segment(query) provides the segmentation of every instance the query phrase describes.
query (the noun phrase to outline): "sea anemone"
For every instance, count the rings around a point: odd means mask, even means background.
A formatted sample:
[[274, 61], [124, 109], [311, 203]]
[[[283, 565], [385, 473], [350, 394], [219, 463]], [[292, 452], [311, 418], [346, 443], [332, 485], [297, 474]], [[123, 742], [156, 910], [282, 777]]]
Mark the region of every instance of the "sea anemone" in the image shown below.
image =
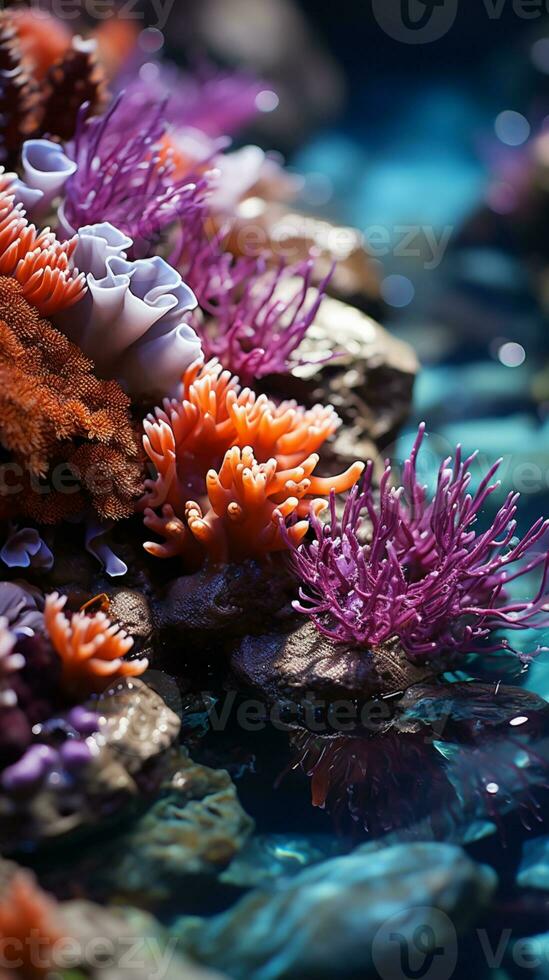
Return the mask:
[[63, 228], [69, 235], [81, 227], [109, 221], [137, 243], [144, 254], [149, 254], [150, 247], [164, 228], [181, 219], [190, 220], [197, 214], [204, 215], [204, 196], [209, 182], [204, 178], [194, 181], [189, 177], [175, 179], [173, 162], [162, 158], [161, 148], [165, 125], [162, 105], [151, 106], [138, 115], [133, 115], [131, 128], [120, 126], [118, 121], [125, 103], [122, 96], [117, 98], [102, 117], [86, 119], [87, 106], [83, 106], [78, 120], [74, 141], [66, 146], [67, 155], [76, 162], [77, 169], [66, 185], [66, 197], [60, 215]]
[[125, 92], [124, 107], [131, 125], [131, 116], [161, 102], [165, 103], [165, 117], [174, 132], [189, 130], [197, 131], [211, 138], [224, 137], [234, 133], [253, 120], [258, 113], [257, 98], [266, 85], [254, 76], [238, 71], [223, 71], [210, 64], [200, 65], [194, 72], [182, 73], [174, 64], [156, 63], [156, 72], [147, 74], [146, 79], [135, 73], [135, 64], [130, 64], [131, 74], [121, 76], [120, 83]]
[[216, 235], [205, 235], [203, 229], [195, 223], [183, 226], [177, 257], [174, 261], [195, 294], [200, 308], [192, 318], [192, 325], [200, 337], [205, 356], [218, 358], [223, 367], [238, 375], [243, 384], [253, 385], [254, 381], [270, 374], [286, 374], [301, 361], [295, 354], [316, 317], [332, 274], [332, 269], [316, 288], [313, 284], [315, 264], [312, 258], [293, 265], [281, 261], [273, 267], [269, 255], [251, 256], [244, 254], [235, 257], [226, 246], [226, 230], [222, 226]]
[[[352, 491], [340, 520], [332, 496], [329, 523], [323, 524], [313, 516], [316, 541], [302, 547], [294, 554], [295, 566], [304, 584], [296, 610], [311, 617], [321, 632], [337, 641], [372, 648], [396, 636], [412, 660], [466, 654], [482, 644], [485, 650], [513, 649], [507, 639], [491, 636], [499, 628], [516, 631], [548, 626], [546, 584], [549, 567], [549, 555], [534, 549], [549, 527], [549, 522], [539, 519], [521, 540], [515, 541], [518, 494], [510, 493], [485, 532], [474, 530], [479, 514], [486, 500], [500, 485], [491, 481], [500, 463], [491, 468], [474, 493], [470, 492], [471, 469], [476, 453], [464, 461], [458, 446], [452, 468], [450, 457], [441, 464], [436, 490], [432, 498], [418, 480], [416, 466], [425, 428], [422, 424], [410, 457], [404, 464], [402, 487], [391, 486], [391, 467], [387, 463], [377, 501], [373, 486], [373, 464], [367, 466], [363, 488]], [[543, 572], [539, 591], [533, 599], [512, 602], [507, 593], [508, 584], [542, 566]], [[367, 524], [367, 544], [361, 543], [360, 525]], [[492, 646], [483, 643], [492, 637]]]
[[[146, 482], [145, 525], [168, 539], [166, 545], [145, 544], [147, 550], [160, 557], [192, 552], [193, 539], [199, 542], [213, 561], [243, 560], [287, 547], [281, 534], [281, 522], [289, 521], [288, 535], [295, 545], [307, 531], [309, 513], [317, 513], [324, 504], [314, 497], [343, 492], [352, 486], [362, 473], [362, 464], [356, 463], [340, 476], [324, 479], [312, 475], [320, 459], [316, 452], [340, 424], [334, 409], [318, 406], [308, 411], [289, 401], [277, 406], [264, 395], [257, 397], [213, 361], [204, 367], [197, 362], [183, 376], [183, 400], [169, 400], [145, 420], [144, 448], [156, 471], [156, 478]], [[162, 507], [162, 516], [155, 515], [153, 508]], [[302, 518], [301, 523], [294, 524], [294, 518]]]
[[76, 239], [60, 244], [52, 233], [47, 230], [38, 233], [36, 228], [28, 223], [22, 204], [17, 204], [9, 188], [0, 191], [0, 275], [14, 277], [19, 283], [24, 296], [44, 317], [60, 312], [80, 300], [85, 292], [85, 280], [72, 265], [70, 260], [76, 246]]
[[283, 263], [269, 270], [264, 259], [258, 259], [250, 270], [247, 259], [235, 259], [233, 275], [236, 283], [236, 289], [227, 288], [227, 279], [217, 274], [208, 278], [208, 283], [200, 294], [200, 301], [205, 320], [201, 326], [197, 316], [192, 321], [200, 335], [205, 356], [218, 358], [223, 366], [239, 376], [243, 384], [253, 385], [254, 381], [270, 374], [281, 374], [289, 372], [293, 355], [300, 345], [317, 314], [330, 278], [326, 277], [316, 289], [312, 284], [314, 264], [312, 259], [294, 266], [287, 266]]
[[89, 616], [82, 612], [75, 613], [70, 619], [65, 613], [66, 598], [54, 593], [46, 597], [44, 616], [45, 627], [54, 648], [61, 660], [61, 687], [66, 695], [77, 700], [103, 691], [115, 680], [122, 677], [138, 677], [148, 668], [148, 661], [144, 659], [130, 661], [123, 659], [133, 646], [133, 640], [116, 624], [112, 624], [102, 611]]

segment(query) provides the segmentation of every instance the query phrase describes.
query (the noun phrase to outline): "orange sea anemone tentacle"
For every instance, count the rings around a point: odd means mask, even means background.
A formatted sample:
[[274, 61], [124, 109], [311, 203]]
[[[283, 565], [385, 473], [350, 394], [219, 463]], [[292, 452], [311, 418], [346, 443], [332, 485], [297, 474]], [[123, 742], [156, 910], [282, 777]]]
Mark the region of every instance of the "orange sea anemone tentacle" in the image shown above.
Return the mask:
[[[144, 449], [156, 471], [156, 479], [148, 481], [143, 506], [147, 506], [145, 524], [165, 539], [162, 544], [146, 543], [146, 551], [163, 558], [181, 554], [186, 561], [199, 547], [210, 562], [237, 561], [265, 556], [268, 552], [281, 550], [301, 541], [307, 532], [309, 515], [318, 514], [324, 505], [318, 498], [347, 490], [359, 479], [364, 467], [358, 461], [344, 473], [324, 479], [313, 475], [320, 459], [317, 451], [341, 423], [333, 408], [316, 406], [308, 411], [292, 401], [277, 405], [265, 395], [256, 396], [250, 389], [241, 389], [238, 381], [214, 361], [204, 365], [198, 361], [190, 367], [183, 378], [183, 399], [168, 401], [145, 421]], [[149, 508], [164, 505], [160, 518]]]
[[147, 668], [149, 662], [145, 659], [130, 661], [123, 659], [133, 646], [133, 640], [116, 624], [112, 624], [102, 611], [90, 616], [83, 612], [76, 613], [69, 619], [65, 613], [66, 598], [54, 593], [46, 597], [44, 612], [45, 626], [53, 646], [61, 660], [61, 686], [68, 697], [78, 699], [104, 691], [110, 681], [116, 678], [140, 676]]

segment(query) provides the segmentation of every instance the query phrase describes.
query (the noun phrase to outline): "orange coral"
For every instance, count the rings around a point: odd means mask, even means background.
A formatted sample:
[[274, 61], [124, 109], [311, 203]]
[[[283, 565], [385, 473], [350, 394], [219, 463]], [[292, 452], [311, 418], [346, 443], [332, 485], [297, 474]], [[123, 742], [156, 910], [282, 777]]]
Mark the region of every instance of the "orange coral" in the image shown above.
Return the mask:
[[55, 967], [52, 954], [54, 945], [65, 938], [56, 901], [40, 889], [34, 876], [29, 871], [17, 870], [10, 879], [0, 898], [0, 947], [2, 955], [3, 967], [11, 972], [2, 975], [12, 975], [16, 973], [25, 978], [43, 977]]
[[28, 68], [37, 81], [41, 81], [46, 75], [50, 67], [64, 55], [71, 44], [72, 34], [63, 21], [42, 11], [35, 11], [30, 9], [18, 8], [4, 12], [3, 16], [16, 31], [21, 51]]
[[102, 611], [89, 616], [82, 612], [75, 613], [70, 620], [64, 613], [66, 598], [54, 593], [46, 597], [44, 612], [44, 622], [52, 644], [61, 659], [61, 687], [70, 698], [81, 699], [91, 694], [103, 692], [112, 681], [122, 677], [135, 677], [140, 675], [148, 668], [148, 661], [144, 659], [129, 661], [123, 659], [133, 646], [133, 640], [116, 624], [112, 624]]
[[[146, 550], [160, 558], [180, 554], [190, 559], [199, 544], [211, 560], [218, 562], [259, 556], [287, 547], [287, 536], [281, 531], [281, 523], [295, 516], [303, 519], [289, 527], [289, 538], [298, 543], [308, 530], [307, 516], [325, 505], [314, 497], [348, 490], [358, 479], [364, 467], [358, 462], [342, 475], [324, 480], [312, 475], [320, 459], [315, 453], [340, 424], [334, 409], [318, 406], [308, 411], [289, 401], [277, 406], [264, 395], [257, 397], [248, 389], [241, 390], [237, 380], [213, 362], [191, 366], [183, 378], [183, 401], [169, 400], [145, 420], [144, 448], [156, 470], [157, 478], [146, 482], [145, 525], [166, 539], [165, 544], [145, 543]], [[154, 511], [162, 506], [162, 517]]]
[[[22, 205], [15, 205], [13, 196], [9, 192], [9, 186], [0, 190], [0, 274], [14, 276], [21, 285], [24, 297], [44, 316], [50, 316], [72, 305], [82, 298], [86, 289], [85, 277], [71, 267], [70, 260], [77, 243], [77, 239], [61, 244], [48, 229], [39, 233], [34, 225], [29, 225]], [[0, 177], [5, 185], [8, 178], [2, 171]]]
[[[21, 514], [50, 523], [82, 510], [90, 501], [101, 515], [116, 519], [130, 515], [134, 509], [134, 501], [140, 492], [141, 476], [138, 447], [131, 420], [129, 400], [116, 382], [99, 380], [93, 373], [93, 364], [25, 300], [21, 287], [15, 280], [0, 276], [0, 443], [17, 465], [10, 488], [0, 487], [0, 515]], [[50, 481], [46, 493], [44, 487], [30, 486], [33, 477], [49, 475], [62, 470], [62, 486]]]

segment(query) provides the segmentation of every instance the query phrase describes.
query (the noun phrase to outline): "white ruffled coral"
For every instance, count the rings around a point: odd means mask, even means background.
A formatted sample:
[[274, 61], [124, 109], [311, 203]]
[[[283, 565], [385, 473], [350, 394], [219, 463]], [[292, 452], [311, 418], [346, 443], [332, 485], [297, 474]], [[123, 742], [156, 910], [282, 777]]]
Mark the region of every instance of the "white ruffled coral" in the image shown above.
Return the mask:
[[76, 172], [76, 164], [68, 158], [59, 144], [45, 139], [32, 139], [25, 142], [22, 149], [22, 166], [24, 179], [16, 181], [14, 189], [17, 199], [21, 201], [32, 219], [36, 218], [47, 213], [55, 200], [61, 195], [67, 181]]
[[201, 355], [200, 339], [183, 317], [197, 306], [196, 297], [177, 272], [159, 256], [128, 262], [127, 251], [133, 246], [130, 239], [108, 223], [81, 228], [78, 233], [78, 244], [73, 256], [74, 265], [87, 276], [88, 292], [82, 301], [71, 309], [71, 316], [61, 320], [58, 325], [94, 362], [99, 373], [105, 377], [118, 379], [133, 397], [149, 398], [177, 394], [183, 371]]

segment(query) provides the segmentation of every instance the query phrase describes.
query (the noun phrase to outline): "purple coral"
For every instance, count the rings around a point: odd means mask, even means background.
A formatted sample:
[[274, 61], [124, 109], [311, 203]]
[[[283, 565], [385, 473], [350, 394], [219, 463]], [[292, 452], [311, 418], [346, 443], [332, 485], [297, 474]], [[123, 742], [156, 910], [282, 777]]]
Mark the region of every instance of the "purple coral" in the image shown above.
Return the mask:
[[64, 232], [69, 234], [81, 227], [108, 221], [133, 239], [143, 252], [165, 227], [183, 218], [187, 221], [204, 211], [204, 196], [209, 183], [207, 179], [175, 178], [173, 161], [163, 152], [162, 139], [165, 131], [164, 104], [145, 107], [141, 113], [133, 114], [131, 129], [119, 122], [128, 118], [124, 108], [124, 96], [119, 96], [102, 117], [86, 119], [87, 105], [82, 106], [74, 140], [66, 149], [67, 155], [77, 164], [77, 169], [67, 182], [65, 202], [59, 215]]
[[[458, 446], [452, 469], [450, 457], [441, 464], [436, 490], [432, 498], [418, 481], [416, 466], [425, 428], [422, 424], [409, 459], [405, 462], [401, 488], [391, 487], [391, 469], [388, 463], [381, 481], [378, 505], [373, 488], [373, 465], [368, 464], [362, 489], [352, 490], [340, 520], [336, 513], [335, 500], [331, 499], [329, 523], [312, 518], [317, 540], [301, 547], [295, 555], [295, 565], [307, 588], [302, 590], [295, 609], [312, 617], [320, 631], [335, 640], [371, 647], [397, 636], [412, 659], [467, 653], [492, 637], [488, 650], [512, 649], [508, 640], [491, 636], [499, 628], [515, 631], [549, 626], [549, 599], [546, 588], [549, 566], [549, 554], [535, 549], [549, 527], [549, 522], [539, 519], [520, 541], [515, 539], [518, 494], [510, 493], [485, 532], [474, 530], [478, 516], [488, 497], [500, 486], [491, 482], [500, 464], [493, 465], [474, 493], [470, 492], [471, 467], [477, 453], [463, 460]], [[544, 569], [538, 593], [532, 600], [511, 601], [506, 586], [540, 566]], [[360, 541], [360, 527], [364, 523], [368, 532], [366, 545]], [[533, 654], [517, 654], [527, 661], [539, 648]]]
[[127, 113], [141, 113], [149, 107], [162, 101], [166, 101], [165, 116], [171, 125], [180, 128], [191, 128], [213, 137], [224, 136], [237, 132], [255, 118], [261, 110], [258, 106], [258, 97], [265, 89], [265, 84], [252, 75], [234, 71], [221, 71], [210, 65], [200, 66], [196, 72], [182, 73], [175, 65], [164, 63], [149, 63], [147, 69], [135, 77], [136, 64], [130, 65], [131, 72], [121, 77], [126, 94], [125, 104]]
[[192, 325], [199, 336], [206, 359], [217, 358], [224, 367], [239, 377], [243, 385], [253, 385], [253, 381], [270, 374], [288, 373], [292, 357], [315, 319], [331, 276], [331, 271], [316, 289], [313, 285], [314, 263], [312, 259], [290, 266], [280, 262], [276, 268], [269, 267], [265, 258], [240, 257], [236, 259], [222, 248], [222, 232], [212, 240], [190, 227], [184, 233], [180, 256], [176, 263], [198, 300], [202, 312], [193, 316]]

